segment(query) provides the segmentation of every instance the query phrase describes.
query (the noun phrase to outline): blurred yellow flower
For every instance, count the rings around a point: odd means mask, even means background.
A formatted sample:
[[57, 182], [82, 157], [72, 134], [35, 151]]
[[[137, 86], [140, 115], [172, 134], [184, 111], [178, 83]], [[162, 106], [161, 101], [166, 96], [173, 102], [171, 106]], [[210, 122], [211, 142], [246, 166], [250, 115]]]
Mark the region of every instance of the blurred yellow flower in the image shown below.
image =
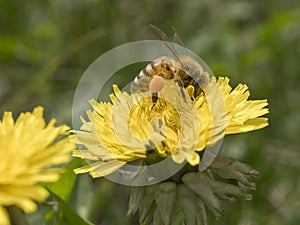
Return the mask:
[[74, 141], [85, 146], [87, 150], [74, 150], [72, 156], [94, 161], [83, 167], [76, 169], [74, 173], [90, 173], [93, 178], [105, 176], [117, 170], [125, 164], [138, 159], [143, 159], [148, 164], [152, 164], [172, 155], [172, 160], [181, 165], [186, 159], [192, 167], [200, 163], [200, 152], [208, 146], [212, 146], [226, 134], [235, 134], [260, 129], [268, 125], [268, 119], [259, 117], [269, 112], [267, 108], [263, 108], [268, 105], [267, 100], [247, 100], [250, 94], [246, 85], [240, 84], [233, 90], [229, 83], [229, 79], [224, 77], [217, 79], [213, 77], [199, 96], [194, 96], [194, 86], [189, 86], [182, 91], [174, 82], [166, 80], [163, 82], [168, 82], [160, 92], [157, 102], [153, 103], [150, 92], [129, 94], [119, 90], [117, 86], [113, 86], [114, 94], [109, 95], [113, 103], [105, 102], [90, 101], [94, 111], [87, 111], [88, 121], [81, 118], [83, 124], [80, 131], [74, 131], [75, 135]]
[[50, 167], [70, 161], [70, 151], [74, 149], [74, 144], [70, 143], [68, 138], [57, 140], [57, 138], [67, 135], [70, 128], [66, 125], [54, 126], [56, 121], [53, 118], [47, 125], [43, 117], [43, 107], [37, 107], [31, 112], [21, 113], [15, 122], [11, 112], [4, 112], [3, 118], [0, 122], [0, 212], [0, 220], [2, 225], [10, 224], [8, 214], [5, 208], [7, 206], [16, 206], [25, 212], [30, 213], [35, 211], [37, 207], [34, 201], [42, 202], [48, 197], [48, 191], [37, 183], [41, 182], [54, 182], [58, 180], [61, 168], [52, 168]]

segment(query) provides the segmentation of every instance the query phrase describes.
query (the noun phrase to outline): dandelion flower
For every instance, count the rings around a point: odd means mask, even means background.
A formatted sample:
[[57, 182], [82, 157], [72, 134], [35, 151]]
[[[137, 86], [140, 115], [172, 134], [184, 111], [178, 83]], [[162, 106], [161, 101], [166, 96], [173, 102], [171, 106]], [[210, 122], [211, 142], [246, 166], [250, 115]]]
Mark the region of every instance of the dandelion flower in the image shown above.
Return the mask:
[[42, 202], [48, 197], [48, 191], [37, 183], [42, 182], [54, 182], [58, 180], [61, 169], [52, 167], [66, 162], [70, 159], [69, 154], [72, 149], [74, 149], [74, 145], [67, 138], [59, 140], [57, 138], [68, 134], [69, 127], [65, 125], [54, 127], [55, 121], [53, 118], [47, 125], [43, 117], [43, 107], [37, 107], [31, 112], [21, 113], [15, 122], [11, 112], [4, 112], [3, 118], [0, 122], [0, 151], [1, 155], [0, 162], [0, 218], [1, 224], [10, 224], [8, 214], [5, 208], [9, 206], [15, 206], [27, 213], [33, 213], [37, 208], [35, 201]]
[[[179, 164], [187, 160], [193, 166], [200, 164], [200, 154], [206, 147], [214, 144], [226, 134], [235, 134], [260, 129], [268, 125], [268, 118], [259, 117], [269, 112], [264, 107], [268, 105], [267, 100], [247, 100], [250, 94], [246, 85], [239, 84], [233, 91], [228, 78], [221, 77], [217, 80], [212, 78], [204, 93], [194, 99], [192, 85], [185, 90], [186, 96], [191, 96], [192, 100], [188, 97], [183, 98], [178, 86], [170, 81], [160, 92], [160, 96], [154, 106], [149, 92], [134, 94], [129, 94], [121, 91], [114, 85], [114, 94], [110, 95], [112, 102], [98, 102], [94, 100], [90, 101], [94, 111], [87, 111], [88, 121], [81, 117], [83, 124], [80, 131], [75, 131], [76, 144], [82, 144], [89, 150], [73, 150], [73, 156], [93, 161], [95, 162], [75, 170], [76, 174], [88, 172], [94, 177], [105, 176], [117, 170], [125, 164], [138, 159], [142, 159], [149, 163], [153, 163], [153, 157], [155, 162], [162, 160], [171, 155], [173, 160]], [[224, 104], [224, 110], [220, 112], [217, 106]], [[221, 95], [221, 100], [216, 97], [218, 90]], [[212, 112], [212, 104], [216, 112]]]
[[[182, 165], [182, 169], [166, 179], [158, 183], [145, 186], [133, 186], [129, 205], [128, 215], [132, 214], [139, 210], [140, 223], [147, 225], [152, 221], [155, 225], [162, 224], [166, 225], [181, 220], [188, 225], [193, 225], [200, 220], [206, 225], [206, 209], [213, 213], [217, 219], [223, 215], [223, 208], [221, 202], [225, 200], [231, 201], [236, 197], [251, 199], [252, 195], [243, 192], [237, 184], [241, 184], [253, 191], [256, 187], [250, 177], [260, 174], [250, 166], [230, 158], [216, 157], [206, 170], [200, 172], [201, 159], [205, 151], [222, 139], [225, 135], [242, 133], [260, 129], [268, 125], [268, 118], [261, 117], [269, 112], [267, 108], [267, 100], [248, 100], [250, 94], [246, 85], [240, 83], [234, 90], [229, 84], [229, 79], [225, 77], [209, 78], [208, 84], [200, 94], [195, 95], [193, 86], [182, 88], [172, 81], [164, 80], [163, 88], [159, 89], [157, 101], [153, 102], [150, 92], [128, 94], [119, 90], [117, 86], [113, 85], [114, 93], [110, 95], [111, 102], [98, 102], [94, 100], [89, 101], [94, 109], [87, 111], [88, 120], [81, 118], [83, 124], [80, 130], [74, 131], [74, 142], [81, 145], [85, 146], [86, 150], [73, 150], [73, 156], [88, 160], [88, 165], [75, 169], [75, 173], [89, 173], [94, 178], [105, 176], [117, 171], [125, 165], [139, 160], [143, 161], [143, 165], [154, 165], [170, 157], [175, 164]], [[236, 185], [224, 182], [227, 178], [236, 180]]]

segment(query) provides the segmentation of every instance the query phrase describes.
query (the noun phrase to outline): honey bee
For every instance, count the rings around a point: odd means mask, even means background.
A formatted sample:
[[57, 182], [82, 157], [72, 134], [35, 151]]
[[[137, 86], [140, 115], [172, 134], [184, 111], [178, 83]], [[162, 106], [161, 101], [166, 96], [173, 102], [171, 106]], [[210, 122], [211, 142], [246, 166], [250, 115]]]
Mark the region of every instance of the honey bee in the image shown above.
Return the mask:
[[[208, 74], [199, 63], [187, 54], [183, 55], [178, 54], [173, 46], [169, 45], [166, 41], [166, 35], [160, 29], [153, 25], [149, 25], [155, 32], [164, 42], [164, 43], [171, 51], [175, 58], [164, 56], [158, 58], [154, 60], [144, 68], [140, 72], [135, 78], [131, 86], [131, 93], [141, 92], [145, 92], [150, 90], [152, 93], [152, 98], [153, 102], [157, 101], [158, 95], [158, 91], [163, 89], [162, 80], [157, 79], [157, 76], [170, 80], [174, 80], [181, 88], [185, 88], [191, 85], [194, 87], [194, 97], [198, 97], [210, 80]], [[177, 33], [175, 33], [181, 45], [183, 46], [183, 43]], [[161, 87], [160, 90], [157, 86]]]

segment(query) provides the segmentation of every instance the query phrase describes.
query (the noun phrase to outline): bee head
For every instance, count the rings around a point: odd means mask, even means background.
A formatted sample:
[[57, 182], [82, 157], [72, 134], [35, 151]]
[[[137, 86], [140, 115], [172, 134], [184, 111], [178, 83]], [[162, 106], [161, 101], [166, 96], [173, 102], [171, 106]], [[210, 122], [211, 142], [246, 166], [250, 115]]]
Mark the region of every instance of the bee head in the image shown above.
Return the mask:
[[196, 61], [189, 56], [180, 56], [179, 59], [178, 63], [177, 63], [179, 67], [180, 67], [183, 72], [187, 74], [193, 78], [195, 78], [204, 73], [204, 71], [201, 65]]
[[194, 79], [200, 76], [204, 71], [201, 65], [189, 56], [179, 56], [174, 66], [174, 74], [175, 74], [179, 77], [184, 78], [189, 80], [193, 78]]

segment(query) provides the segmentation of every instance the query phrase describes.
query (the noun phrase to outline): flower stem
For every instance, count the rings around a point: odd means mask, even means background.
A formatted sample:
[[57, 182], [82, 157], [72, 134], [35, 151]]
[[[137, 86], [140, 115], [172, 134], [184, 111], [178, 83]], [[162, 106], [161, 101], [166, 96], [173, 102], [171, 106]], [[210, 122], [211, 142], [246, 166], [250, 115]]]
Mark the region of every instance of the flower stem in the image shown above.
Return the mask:
[[15, 206], [9, 206], [8, 205], [7, 210], [10, 216], [11, 221], [13, 225], [30, 225], [26, 219], [23, 212], [17, 207]]

